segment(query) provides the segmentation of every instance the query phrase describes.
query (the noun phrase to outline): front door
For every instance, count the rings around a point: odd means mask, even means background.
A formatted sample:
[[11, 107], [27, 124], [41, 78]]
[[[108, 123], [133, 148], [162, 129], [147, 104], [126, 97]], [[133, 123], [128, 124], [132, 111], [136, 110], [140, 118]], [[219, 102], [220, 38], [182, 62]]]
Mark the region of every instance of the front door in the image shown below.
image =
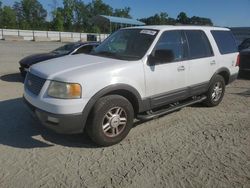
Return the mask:
[[167, 58], [165, 62], [161, 62], [150, 66], [145, 64], [146, 91], [147, 98], [150, 98], [151, 104], [151, 108], [159, 107], [169, 103], [175, 102], [181, 98], [185, 98], [187, 93], [186, 82], [187, 73], [188, 69], [187, 63], [188, 62], [184, 61], [186, 55], [184, 47], [183, 36], [182, 31], [178, 30], [171, 31], [167, 31], [162, 34], [154, 49], [151, 54], [153, 57], [157, 51], [160, 50], [168, 52], [169, 57]]

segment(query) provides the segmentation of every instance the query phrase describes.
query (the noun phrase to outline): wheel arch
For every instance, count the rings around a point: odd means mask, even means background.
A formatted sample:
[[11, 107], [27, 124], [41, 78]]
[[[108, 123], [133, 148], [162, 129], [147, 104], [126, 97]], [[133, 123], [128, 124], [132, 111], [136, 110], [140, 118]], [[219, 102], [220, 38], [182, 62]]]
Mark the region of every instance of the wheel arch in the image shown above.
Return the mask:
[[217, 74], [218, 75], [219, 75], [223, 77], [225, 81], [225, 84], [228, 85], [229, 83], [230, 76], [230, 72], [228, 68], [224, 67], [223, 67], [219, 69], [214, 73], [214, 74], [210, 80], [210, 84], [211, 82]]
[[111, 85], [104, 88], [95, 94], [89, 101], [85, 107], [83, 113], [83, 125], [85, 125], [88, 119], [92, 109], [97, 101], [99, 99], [104, 96], [111, 95], [119, 95], [124, 97], [128, 100], [129, 100], [132, 105], [134, 109], [135, 113], [137, 113], [143, 110], [143, 104], [141, 96], [137, 90], [133, 87], [129, 85], [125, 84], [113, 84], [115, 85]]

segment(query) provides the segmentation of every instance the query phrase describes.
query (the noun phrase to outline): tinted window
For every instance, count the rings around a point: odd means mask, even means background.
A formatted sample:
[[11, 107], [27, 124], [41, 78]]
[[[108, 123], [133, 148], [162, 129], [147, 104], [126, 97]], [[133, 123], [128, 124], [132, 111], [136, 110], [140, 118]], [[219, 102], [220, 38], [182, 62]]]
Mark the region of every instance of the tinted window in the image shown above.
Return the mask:
[[231, 32], [232, 31], [211, 31], [212, 34], [216, 42], [220, 52], [222, 54], [234, 53], [238, 51], [237, 49], [235, 40]]
[[208, 57], [213, 56], [213, 52], [211, 48], [210, 44], [204, 32], [203, 31], [195, 30], [187, 30], [189, 31], [185, 31], [188, 43], [189, 49], [189, 58], [193, 59], [197, 58]]
[[68, 54], [73, 51], [81, 45], [78, 43], [69, 43], [71, 44], [67, 44], [56, 49], [52, 51], [52, 53], [61, 54]]
[[74, 54], [83, 54], [81, 53], [85, 54], [88, 54], [92, 51], [95, 46], [96, 45], [86, 45], [82, 47], [77, 50]]
[[[182, 36], [180, 31], [166, 31], [168, 32], [164, 32], [160, 38], [154, 50], [154, 51], [159, 50], [165, 50], [169, 52], [170, 55], [171, 53], [171, 61], [169, 62], [178, 61], [179, 61], [183, 59], [184, 57], [184, 53]], [[168, 59], [166, 62], [168, 61], [169, 63]]]

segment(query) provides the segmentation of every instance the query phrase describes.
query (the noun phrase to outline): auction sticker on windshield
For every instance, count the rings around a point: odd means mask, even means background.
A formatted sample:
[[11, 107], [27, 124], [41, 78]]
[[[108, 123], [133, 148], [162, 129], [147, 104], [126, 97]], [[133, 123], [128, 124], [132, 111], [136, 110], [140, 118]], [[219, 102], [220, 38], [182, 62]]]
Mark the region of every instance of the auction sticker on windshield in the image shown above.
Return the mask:
[[153, 35], [154, 36], [157, 32], [153, 30], [141, 30], [140, 33], [144, 34]]

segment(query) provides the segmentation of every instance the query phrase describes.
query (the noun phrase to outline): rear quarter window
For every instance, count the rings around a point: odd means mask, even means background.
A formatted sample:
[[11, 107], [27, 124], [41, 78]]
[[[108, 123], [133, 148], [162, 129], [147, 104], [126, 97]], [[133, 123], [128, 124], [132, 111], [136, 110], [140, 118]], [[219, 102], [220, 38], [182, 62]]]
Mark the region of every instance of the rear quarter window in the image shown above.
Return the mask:
[[231, 31], [219, 31], [213, 30], [215, 31], [211, 31], [212, 34], [216, 42], [218, 47], [221, 54], [225, 54], [234, 53], [238, 52], [238, 51], [235, 39]]

